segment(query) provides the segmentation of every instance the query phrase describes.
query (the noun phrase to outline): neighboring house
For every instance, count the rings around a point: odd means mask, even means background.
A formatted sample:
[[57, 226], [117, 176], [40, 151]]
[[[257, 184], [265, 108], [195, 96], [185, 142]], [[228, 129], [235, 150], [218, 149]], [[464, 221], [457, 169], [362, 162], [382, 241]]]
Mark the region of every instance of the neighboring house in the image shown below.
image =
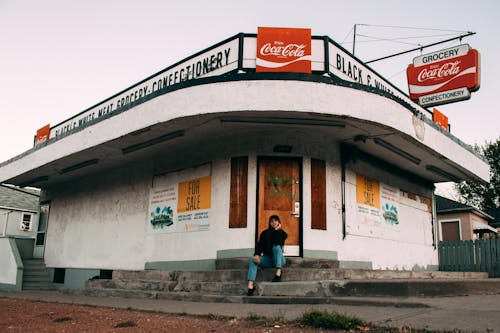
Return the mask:
[[497, 234], [498, 231], [490, 224], [494, 223], [495, 219], [492, 215], [467, 205], [436, 195], [436, 209], [438, 224], [438, 239], [447, 241], [462, 240], [472, 240], [490, 237], [485, 235], [490, 235]]
[[[39, 237], [39, 218], [40, 208], [39, 201], [40, 197], [39, 190], [22, 189], [14, 186], [0, 184], [0, 286], [0, 290], [21, 290], [23, 281], [24, 260], [33, 258], [36, 253], [36, 242]], [[46, 233], [40, 233], [44, 237]]]
[[9, 236], [17, 238], [36, 238], [38, 222], [39, 206], [39, 191], [35, 190], [28, 190], [2, 184], [0, 187], [0, 232], [2, 236]]

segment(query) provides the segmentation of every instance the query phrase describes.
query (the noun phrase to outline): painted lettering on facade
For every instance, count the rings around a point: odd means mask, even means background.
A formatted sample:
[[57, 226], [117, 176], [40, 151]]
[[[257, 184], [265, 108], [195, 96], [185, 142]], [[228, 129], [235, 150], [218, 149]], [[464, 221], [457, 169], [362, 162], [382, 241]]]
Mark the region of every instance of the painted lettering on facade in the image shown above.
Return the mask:
[[219, 75], [228, 72], [237, 68], [238, 56], [238, 38], [231, 41], [169, 68], [118, 94], [102, 103], [83, 112], [77, 116], [52, 128], [50, 132], [50, 138], [56, 137], [64, 135], [73, 130], [90, 122], [141, 100], [156, 92], [166, 89], [176, 84], [195, 79]]

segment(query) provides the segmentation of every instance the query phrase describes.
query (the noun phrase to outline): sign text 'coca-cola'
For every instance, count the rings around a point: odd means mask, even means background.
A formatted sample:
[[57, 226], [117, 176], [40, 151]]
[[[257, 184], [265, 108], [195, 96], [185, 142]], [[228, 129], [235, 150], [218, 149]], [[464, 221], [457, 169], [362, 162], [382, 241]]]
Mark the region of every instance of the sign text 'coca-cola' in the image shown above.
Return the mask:
[[[460, 46], [436, 52], [418, 57], [414, 59], [414, 63], [409, 65], [407, 69], [407, 75], [410, 98], [416, 101], [421, 101], [423, 96], [434, 95], [441, 93], [454, 90], [464, 88], [470, 92], [478, 90], [480, 86], [480, 62], [478, 50], [471, 49], [467, 46], [460, 45]], [[443, 99], [442, 104], [458, 100], [456, 99]], [[463, 94], [465, 99], [466, 94]]]
[[294, 72], [311, 73], [311, 29], [287, 28], [278, 28], [258, 27], [257, 41], [256, 72]]

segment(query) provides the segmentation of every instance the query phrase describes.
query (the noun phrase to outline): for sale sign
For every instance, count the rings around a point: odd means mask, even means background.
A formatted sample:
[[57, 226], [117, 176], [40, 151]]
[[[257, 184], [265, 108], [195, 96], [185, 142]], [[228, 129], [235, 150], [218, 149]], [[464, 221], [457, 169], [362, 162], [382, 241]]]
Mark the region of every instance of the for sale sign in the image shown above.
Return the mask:
[[291, 28], [280, 28], [258, 27], [257, 44], [256, 72], [292, 72], [311, 73], [311, 29]]
[[[417, 57], [413, 60], [413, 64], [409, 65], [407, 69], [407, 75], [410, 98], [425, 106], [435, 105], [448, 103], [469, 98], [470, 94], [461, 93], [462, 98], [457, 98], [457, 94], [441, 94], [445, 92], [466, 90], [470, 92], [478, 90], [480, 86], [480, 58], [477, 50], [471, 49], [469, 45], [460, 45], [455, 47], [442, 50]], [[422, 103], [428, 95], [437, 96], [440, 98], [433, 98], [431, 103]], [[449, 95], [450, 99], [445, 97]]]

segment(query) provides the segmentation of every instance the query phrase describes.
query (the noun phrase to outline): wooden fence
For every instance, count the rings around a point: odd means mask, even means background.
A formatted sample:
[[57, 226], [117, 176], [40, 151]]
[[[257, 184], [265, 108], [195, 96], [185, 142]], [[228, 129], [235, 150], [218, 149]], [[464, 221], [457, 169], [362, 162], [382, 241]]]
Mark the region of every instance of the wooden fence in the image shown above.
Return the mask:
[[493, 238], [493, 239], [470, 241], [442, 241], [438, 243], [439, 259], [439, 271], [445, 271], [480, 272], [488, 272], [490, 277], [500, 277], [500, 238]]

